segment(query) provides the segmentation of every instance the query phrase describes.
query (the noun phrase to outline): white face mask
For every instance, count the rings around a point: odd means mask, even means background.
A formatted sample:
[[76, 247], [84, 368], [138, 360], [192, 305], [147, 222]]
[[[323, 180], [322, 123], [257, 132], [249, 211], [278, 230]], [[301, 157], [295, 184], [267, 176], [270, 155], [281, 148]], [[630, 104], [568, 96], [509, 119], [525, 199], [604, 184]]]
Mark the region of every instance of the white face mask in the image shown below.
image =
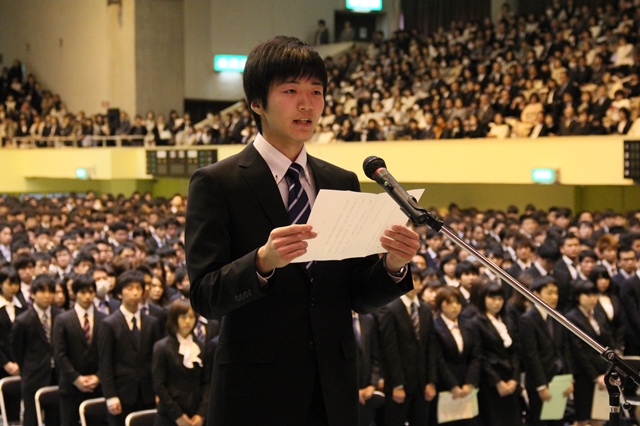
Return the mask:
[[96, 282], [96, 295], [101, 299], [105, 297], [108, 292], [110, 287], [110, 283], [108, 279], [104, 279]]

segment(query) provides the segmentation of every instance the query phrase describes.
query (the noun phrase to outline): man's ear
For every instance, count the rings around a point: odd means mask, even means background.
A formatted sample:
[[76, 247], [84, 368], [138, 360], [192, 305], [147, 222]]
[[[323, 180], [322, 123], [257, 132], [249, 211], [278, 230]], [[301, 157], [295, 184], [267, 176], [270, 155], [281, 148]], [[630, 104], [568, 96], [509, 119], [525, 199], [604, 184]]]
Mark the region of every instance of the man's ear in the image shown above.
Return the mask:
[[251, 102], [250, 106], [251, 110], [257, 114], [260, 114], [262, 111], [262, 106], [260, 101], [259, 100], [255, 100]]

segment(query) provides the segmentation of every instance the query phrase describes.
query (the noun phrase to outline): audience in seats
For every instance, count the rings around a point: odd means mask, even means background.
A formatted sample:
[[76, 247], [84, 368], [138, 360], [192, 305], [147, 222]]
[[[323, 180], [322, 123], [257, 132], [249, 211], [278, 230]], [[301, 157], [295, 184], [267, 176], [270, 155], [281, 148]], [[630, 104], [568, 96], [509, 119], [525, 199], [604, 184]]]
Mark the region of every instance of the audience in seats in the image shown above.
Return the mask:
[[[570, 0], [553, 2], [541, 16], [504, 14], [495, 22], [452, 21], [447, 29], [441, 27], [427, 35], [399, 30], [386, 39], [380, 31], [374, 33], [371, 42], [354, 44], [347, 52], [325, 59], [329, 74], [325, 113], [321, 122], [323, 134], [317, 143], [409, 139], [539, 137], [565, 135], [640, 134], [640, 122], [634, 126], [640, 112], [640, 85], [637, 44], [640, 27], [640, 8], [631, 0], [605, 1], [600, 5], [579, 5]], [[181, 116], [174, 110], [167, 115], [153, 112], [120, 111], [117, 125], [110, 125], [105, 114], [88, 115], [81, 111], [69, 111], [59, 95], [43, 87], [20, 61], [0, 73], [0, 135], [4, 146], [17, 146], [22, 140], [13, 137], [30, 136], [35, 147], [53, 146], [45, 137], [63, 135], [67, 145], [94, 146], [94, 136], [125, 135], [141, 136], [123, 142], [123, 146], [138, 146], [142, 143], [161, 145], [247, 144], [254, 139], [255, 131], [248, 109], [244, 105], [224, 116], [211, 112], [201, 124], [193, 122], [188, 112]], [[346, 26], [346, 34], [353, 32], [352, 26]]]
[[[218, 319], [179, 319], [191, 312], [177, 309], [171, 319], [172, 302], [189, 300], [189, 282], [184, 259], [184, 213], [188, 200], [179, 194], [168, 199], [137, 193], [129, 197], [89, 192], [81, 196], [4, 198], [0, 203], [0, 241], [5, 248], [0, 263], [0, 356], [3, 376], [20, 375], [25, 379], [24, 398], [32, 398], [39, 387], [57, 383], [61, 389], [62, 424], [72, 423], [65, 408], [75, 406], [88, 397], [106, 396], [112, 424], [120, 424], [126, 411], [155, 406], [157, 393], [163, 419], [185, 416], [195, 422], [204, 412], [196, 400], [175, 399], [171, 391], [178, 377], [153, 373], [163, 370], [205, 381], [217, 346]], [[542, 313], [473, 257], [433, 231], [420, 227], [421, 247], [410, 266], [415, 290], [371, 315], [354, 315], [354, 340], [358, 346], [361, 414], [365, 424], [401, 424], [407, 419], [435, 425], [437, 392], [479, 390], [480, 416], [475, 420], [484, 426], [511, 424], [526, 411], [530, 424], [535, 424], [540, 402], [547, 397], [544, 387], [558, 371], [575, 373], [574, 400], [582, 421], [588, 420], [589, 396], [584, 383], [603, 373], [580, 343], [556, 324], [559, 365], [539, 371], [535, 353], [547, 353], [542, 344], [549, 328], [541, 329]], [[587, 312], [593, 312], [606, 341], [619, 355], [638, 355], [640, 276], [637, 259], [640, 251], [640, 212], [584, 211], [575, 213], [561, 206], [541, 210], [534, 207], [481, 210], [450, 205], [448, 209], [434, 210], [459, 236], [560, 310], [580, 322]], [[201, 349], [193, 370], [180, 363], [185, 354], [171, 352], [183, 321], [184, 335]], [[456, 357], [452, 330], [454, 322], [461, 329], [463, 351]], [[135, 317], [141, 345], [136, 351], [130, 343], [138, 340], [127, 317]], [[49, 312], [50, 342], [46, 336], [39, 313]], [[527, 389], [530, 405], [522, 404], [522, 389]], [[84, 312], [92, 319], [84, 331]], [[416, 307], [416, 329], [412, 317], [412, 306]], [[34, 409], [27, 403], [29, 423]], [[586, 296], [594, 307], [582, 305]]]

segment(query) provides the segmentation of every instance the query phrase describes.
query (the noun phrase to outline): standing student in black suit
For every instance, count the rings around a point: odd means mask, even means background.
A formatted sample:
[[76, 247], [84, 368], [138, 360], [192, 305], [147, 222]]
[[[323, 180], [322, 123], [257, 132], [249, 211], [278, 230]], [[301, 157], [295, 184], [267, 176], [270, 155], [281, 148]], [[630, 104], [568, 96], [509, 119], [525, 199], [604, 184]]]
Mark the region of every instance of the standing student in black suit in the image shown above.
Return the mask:
[[473, 324], [480, 342], [482, 362], [478, 399], [482, 424], [489, 426], [511, 426], [521, 424], [522, 409], [519, 398], [521, 390], [519, 384], [521, 368], [520, 362], [519, 343], [517, 337], [517, 326], [506, 313], [506, 307], [504, 295], [504, 287], [497, 282], [488, 282], [479, 288], [477, 300], [478, 314], [473, 320]]
[[564, 313], [569, 307], [569, 301], [571, 294], [571, 281], [578, 278], [577, 262], [580, 249], [580, 240], [575, 234], [569, 233], [563, 236], [559, 244], [559, 248], [562, 255], [561, 259], [556, 263], [553, 274], [556, 280], [556, 284], [558, 288], [559, 296], [557, 310]]
[[[35, 400], [35, 395], [38, 389], [46, 386], [55, 385], [57, 381], [54, 365], [51, 330], [55, 324], [59, 311], [52, 306], [55, 289], [55, 281], [48, 275], [43, 274], [36, 277], [31, 284], [31, 296], [34, 304], [16, 318], [11, 331], [11, 346], [15, 360], [19, 366], [22, 380], [22, 396], [24, 407], [23, 426], [37, 426], [37, 419]], [[52, 405], [45, 411], [46, 425], [60, 425], [60, 415], [57, 405]]]
[[243, 75], [245, 94], [260, 133], [255, 141], [238, 154], [195, 172], [191, 179], [186, 217], [186, 258], [191, 284], [191, 302], [197, 312], [207, 318], [222, 318], [207, 419], [211, 425], [304, 424], [340, 425], [357, 423], [358, 397], [355, 342], [351, 312], [369, 312], [393, 300], [411, 288], [407, 265], [419, 247], [418, 235], [404, 226], [395, 225], [381, 236], [381, 245], [387, 255], [308, 264], [291, 262], [306, 252], [307, 240], [315, 236], [312, 227], [304, 223], [319, 189], [359, 191], [359, 184], [355, 174], [308, 155], [304, 143], [310, 139], [323, 111], [327, 74], [322, 58], [312, 47], [295, 38], [277, 37], [256, 47], [249, 55]]
[[114, 426], [123, 426], [126, 416], [134, 411], [149, 409], [155, 406], [151, 369], [153, 346], [160, 337], [156, 319], [150, 315], [142, 315], [138, 308], [143, 293], [144, 277], [140, 271], [126, 271], [118, 277], [115, 292], [122, 295], [122, 306], [102, 321], [98, 337], [98, 348], [100, 379], [109, 414], [109, 425]]
[[[437, 370], [438, 374], [437, 385], [438, 392], [449, 391], [453, 394], [453, 398], [462, 398], [468, 396], [474, 388], [478, 388], [481, 368], [481, 348], [471, 322], [465, 318], [460, 317], [465, 300], [459, 289], [449, 286], [445, 286], [437, 291], [435, 304], [438, 312], [434, 322], [434, 329], [440, 351], [437, 358]], [[473, 424], [471, 419], [449, 422], [448, 424], [454, 426], [467, 426]]]
[[357, 353], [358, 383], [359, 390], [360, 426], [369, 426], [373, 424], [377, 416], [378, 409], [384, 405], [385, 400], [384, 395], [374, 392], [377, 390], [382, 378], [382, 361], [381, 357], [378, 327], [373, 314], [360, 314], [352, 312], [353, 319], [354, 333], [356, 337]]
[[596, 265], [593, 269], [588, 278], [591, 282], [595, 284], [599, 295], [599, 299], [595, 309], [605, 316], [608, 322], [609, 328], [612, 332], [613, 338], [613, 348], [621, 356], [625, 349], [625, 324], [623, 316], [623, 309], [622, 304], [618, 296], [614, 294], [611, 289], [611, 280], [608, 268], [604, 265]]
[[0, 359], [0, 378], [19, 375], [21, 371], [12, 354], [10, 343], [10, 336], [12, 327], [16, 318], [28, 308], [22, 305], [16, 296], [20, 291], [20, 283], [18, 275], [13, 268], [3, 267], [0, 271]]
[[59, 376], [59, 386], [61, 414], [61, 425], [66, 426], [76, 426], [79, 422], [79, 406], [85, 400], [102, 396], [101, 390], [99, 386], [100, 380], [98, 374], [98, 349], [97, 338], [102, 320], [107, 316], [96, 310], [93, 304], [96, 291], [96, 283], [89, 274], [77, 275], [73, 280], [72, 287], [76, 302], [73, 308], [59, 315], [53, 330], [53, 343], [55, 359]]
[[[580, 339], [572, 334], [571, 338], [575, 348], [574, 352], [575, 360], [574, 366], [575, 376], [574, 396], [576, 417], [579, 426], [585, 426], [589, 424], [593, 426], [602, 426], [602, 422], [598, 420], [591, 420], [591, 415], [594, 391], [594, 385], [597, 384], [599, 389], [604, 391], [606, 388], [604, 376], [610, 365], [607, 361], [602, 358], [599, 353], [595, 351]], [[606, 318], [601, 311], [594, 310], [598, 303], [598, 290], [595, 284], [587, 280], [579, 280], [572, 283], [574, 301], [578, 305], [567, 313], [566, 317], [576, 326], [604, 347], [613, 348], [613, 337]]]
[[[556, 374], [571, 374], [573, 370], [569, 332], [542, 309], [534, 305], [521, 317], [519, 330], [522, 358], [526, 372], [525, 383], [529, 399], [528, 424], [533, 426], [544, 425], [563, 425], [562, 421], [554, 421], [540, 422], [540, 416], [543, 402], [551, 398], [548, 385]], [[534, 279], [529, 289], [552, 308], [556, 309], [558, 302], [558, 287], [553, 276], [545, 276]], [[573, 384], [564, 391], [564, 396], [570, 395], [573, 391]]]
[[385, 416], [385, 425], [390, 426], [404, 425], [407, 420], [412, 425], [427, 425], [430, 405], [436, 394], [436, 383], [437, 379], [436, 364], [437, 352], [432, 311], [417, 295], [421, 283], [419, 271], [412, 271], [414, 289], [381, 309], [378, 314], [379, 318], [380, 337], [384, 376], [384, 388], [386, 397]]
[[206, 359], [205, 345], [199, 342], [193, 334], [197, 316], [188, 301], [176, 300], [170, 305], [167, 317], [167, 323], [168, 335], [154, 344], [152, 368], [154, 389], [159, 398], [157, 415], [154, 426], [202, 426], [207, 410], [210, 381], [210, 372], [211, 360]]

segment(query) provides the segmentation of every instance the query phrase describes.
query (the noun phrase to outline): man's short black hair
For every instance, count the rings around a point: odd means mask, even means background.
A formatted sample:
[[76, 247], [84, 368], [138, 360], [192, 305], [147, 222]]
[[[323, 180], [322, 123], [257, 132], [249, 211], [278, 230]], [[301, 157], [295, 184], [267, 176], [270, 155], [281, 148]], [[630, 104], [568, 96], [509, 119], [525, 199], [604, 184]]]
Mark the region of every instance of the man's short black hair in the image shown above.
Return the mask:
[[[322, 83], [324, 95], [327, 85], [327, 71], [323, 60], [314, 47], [294, 37], [278, 36], [255, 47], [248, 56], [243, 75], [243, 85], [248, 109], [253, 102], [260, 102], [263, 109], [267, 109], [267, 97], [272, 84], [303, 77], [316, 78]], [[263, 132], [259, 115], [251, 110], [259, 132]]]
[[74, 294], [78, 294], [80, 292], [87, 291], [91, 291], [96, 292], [96, 283], [92, 276], [88, 274], [81, 274], [74, 277], [72, 284], [72, 290]]
[[544, 242], [538, 247], [537, 252], [537, 256], [542, 259], [554, 262], [557, 262], [562, 256], [557, 243], [554, 240], [550, 239]]
[[55, 294], [55, 289], [56, 283], [53, 277], [47, 274], [41, 274], [36, 276], [31, 284], [30, 289], [31, 294], [35, 294], [41, 291], [47, 291]]
[[138, 283], [144, 289], [145, 282], [143, 273], [137, 270], [131, 270], [123, 272], [117, 279], [116, 285], [113, 292], [117, 295], [121, 294], [123, 289], [130, 285], [134, 283]]
[[553, 276], [548, 275], [546, 276], [536, 277], [533, 281], [530, 288], [531, 291], [540, 293], [546, 286], [551, 285], [555, 286], [557, 289], [557, 282]]
[[27, 268], [28, 266], [35, 267], [35, 261], [34, 257], [30, 254], [22, 254], [14, 259], [13, 264], [13, 268], [17, 271]]

